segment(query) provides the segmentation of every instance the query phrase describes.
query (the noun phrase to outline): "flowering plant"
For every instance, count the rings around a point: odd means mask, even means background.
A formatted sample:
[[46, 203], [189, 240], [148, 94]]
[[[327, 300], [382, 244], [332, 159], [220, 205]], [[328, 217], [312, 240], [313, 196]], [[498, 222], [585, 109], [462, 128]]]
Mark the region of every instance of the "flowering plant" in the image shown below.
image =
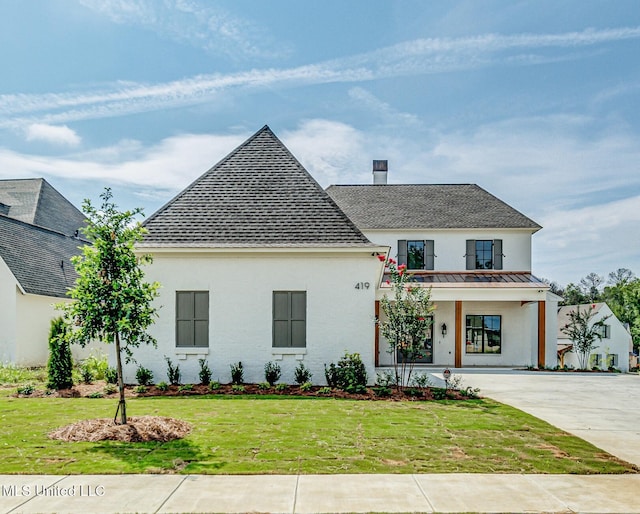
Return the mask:
[[384, 319], [377, 320], [381, 333], [388, 342], [388, 353], [392, 354], [397, 387], [408, 386], [417, 359], [423, 357], [424, 345], [432, 319], [429, 315], [436, 309], [431, 300], [431, 288], [425, 288], [416, 285], [412, 274], [406, 272], [406, 264], [397, 265], [395, 259], [389, 258], [386, 262], [386, 267], [390, 275], [390, 280], [386, 282], [391, 286], [393, 294], [391, 299], [386, 293], [381, 300], [381, 306], [385, 315]]

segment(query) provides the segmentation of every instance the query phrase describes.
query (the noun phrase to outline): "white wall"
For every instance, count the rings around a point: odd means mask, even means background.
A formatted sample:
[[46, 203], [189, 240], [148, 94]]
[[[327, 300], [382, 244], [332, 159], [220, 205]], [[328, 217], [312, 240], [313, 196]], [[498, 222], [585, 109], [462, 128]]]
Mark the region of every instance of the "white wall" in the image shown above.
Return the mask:
[[435, 266], [435, 271], [466, 271], [466, 240], [471, 239], [483, 240], [496, 239], [503, 239], [503, 271], [531, 271], [531, 231], [518, 229], [491, 230], [407, 230], [403, 231], [363, 230], [364, 234], [374, 243], [391, 247], [390, 256], [397, 258], [398, 240], [434, 240]]
[[[374, 305], [376, 284], [382, 264], [371, 252], [347, 253], [317, 253], [306, 252], [245, 253], [155, 253], [153, 264], [146, 268], [147, 280], [158, 280], [162, 286], [156, 304], [159, 308], [159, 318], [149, 332], [157, 339], [158, 348], [146, 347], [135, 350], [136, 361], [154, 372], [154, 381], [167, 381], [165, 355], [181, 366], [182, 382], [198, 382], [198, 358], [207, 358], [215, 379], [227, 384], [230, 380], [230, 364], [243, 361], [246, 382], [264, 382], [264, 364], [269, 361], [278, 361], [283, 371], [282, 382], [294, 383], [294, 368], [301, 362], [313, 371], [313, 383], [325, 383], [323, 364], [337, 361], [346, 351], [360, 353], [373, 383], [374, 376]], [[272, 348], [272, 294], [274, 290], [307, 290], [307, 348], [287, 351]], [[209, 348], [187, 350], [175, 347], [175, 293], [179, 290], [209, 290]], [[135, 383], [135, 365], [128, 365], [124, 376], [127, 382]], [[361, 282], [369, 283], [368, 289], [354, 287]]]
[[0, 358], [0, 362], [15, 362], [16, 354], [16, 305], [17, 281], [2, 258], [0, 256]]

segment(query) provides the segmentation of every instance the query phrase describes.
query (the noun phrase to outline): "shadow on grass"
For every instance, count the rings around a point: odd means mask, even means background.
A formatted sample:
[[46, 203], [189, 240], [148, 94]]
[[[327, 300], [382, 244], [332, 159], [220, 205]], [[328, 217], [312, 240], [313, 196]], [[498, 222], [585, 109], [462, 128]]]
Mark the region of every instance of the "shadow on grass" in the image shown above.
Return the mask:
[[[109, 456], [110, 458], [121, 462], [123, 473], [181, 473], [193, 462], [200, 462], [207, 459], [208, 455], [203, 452], [201, 448], [189, 440], [182, 439], [168, 442], [148, 442], [128, 443], [113, 441], [104, 441], [96, 443], [87, 450], [87, 454], [95, 453]], [[226, 463], [211, 463], [211, 468], [222, 469]]]

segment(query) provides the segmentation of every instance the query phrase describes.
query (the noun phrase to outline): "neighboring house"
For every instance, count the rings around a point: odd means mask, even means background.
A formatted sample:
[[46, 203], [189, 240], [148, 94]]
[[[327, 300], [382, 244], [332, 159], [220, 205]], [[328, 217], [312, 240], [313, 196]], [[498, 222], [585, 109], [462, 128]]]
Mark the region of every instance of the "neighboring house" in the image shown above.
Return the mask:
[[558, 324], [557, 341], [558, 361], [559, 365], [579, 368], [578, 358], [574, 351], [572, 342], [562, 330], [570, 321], [569, 313], [578, 308], [583, 311], [593, 307], [594, 314], [591, 325], [607, 317], [601, 334], [603, 339], [595, 341], [596, 348], [590, 353], [589, 366], [604, 369], [614, 367], [624, 372], [629, 371], [630, 360], [633, 356], [633, 347], [632, 338], [628, 330], [623, 323], [618, 320], [606, 303], [597, 303], [593, 304], [565, 306], [558, 308]]
[[[371, 241], [391, 248], [391, 255], [407, 267], [421, 286], [432, 288], [432, 299], [436, 306], [431, 333], [425, 342], [425, 357], [422, 362], [445, 366], [554, 366], [556, 362], [556, 312], [558, 297], [549, 292], [549, 287], [531, 274], [531, 237], [541, 226], [475, 184], [444, 184], [386, 185], [387, 161], [374, 161], [374, 185], [333, 185], [326, 191]], [[393, 362], [387, 343], [376, 333], [376, 366], [388, 366]], [[385, 281], [376, 292], [376, 310], [379, 314], [379, 301], [383, 295], [392, 293]]]
[[[85, 216], [43, 179], [24, 179], [20, 180], [0, 180], [0, 327], [0, 361], [26, 365], [41, 365], [46, 363], [48, 356], [48, 336], [50, 320], [60, 314], [52, 305], [65, 300], [67, 289], [73, 285], [76, 275], [70, 260], [72, 256], [79, 253], [78, 247], [83, 243], [77, 239], [77, 232], [84, 224]], [[79, 348], [74, 350], [77, 357]]]
[[[246, 381], [264, 382], [264, 366], [269, 360], [279, 363], [283, 372], [282, 381], [293, 383], [295, 366], [302, 362], [312, 371], [315, 384], [324, 382], [324, 364], [338, 361], [345, 351], [360, 353], [370, 375], [374, 378], [375, 294], [383, 269], [377, 255], [388, 249], [370, 242], [269, 129], [265, 126], [144, 222], [148, 232], [138, 250], [153, 254], [153, 263], [145, 270], [147, 279], [161, 282], [160, 296], [156, 300], [160, 317], [149, 331], [157, 339], [158, 347], [137, 350], [135, 356], [139, 363], [152, 370], [157, 381], [166, 380], [165, 356], [180, 366], [184, 382], [198, 380], [198, 359], [207, 359], [216, 380], [230, 382], [230, 365], [242, 361]], [[125, 368], [126, 381], [133, 381], [136, 367], [131, 364]], [[370, 284], [370, 288], [355, 288], [360, 283]]]

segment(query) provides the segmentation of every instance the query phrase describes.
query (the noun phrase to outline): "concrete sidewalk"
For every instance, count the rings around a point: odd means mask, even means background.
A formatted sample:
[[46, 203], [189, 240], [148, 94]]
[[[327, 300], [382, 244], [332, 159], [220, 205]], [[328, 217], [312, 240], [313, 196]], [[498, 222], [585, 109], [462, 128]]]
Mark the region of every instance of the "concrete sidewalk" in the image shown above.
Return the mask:
[[640, 513], [640, 475], [511, 475], [489, 474], [418, 474], [414, 475], [297, 475], [244, 476], [220, 475], [136, 475], [76, 476], [0, 475], [0, 511], [8, 513], [45, 513], [178, 512], [272, 512], [276, 513], [371, 512], [529, 512]]

